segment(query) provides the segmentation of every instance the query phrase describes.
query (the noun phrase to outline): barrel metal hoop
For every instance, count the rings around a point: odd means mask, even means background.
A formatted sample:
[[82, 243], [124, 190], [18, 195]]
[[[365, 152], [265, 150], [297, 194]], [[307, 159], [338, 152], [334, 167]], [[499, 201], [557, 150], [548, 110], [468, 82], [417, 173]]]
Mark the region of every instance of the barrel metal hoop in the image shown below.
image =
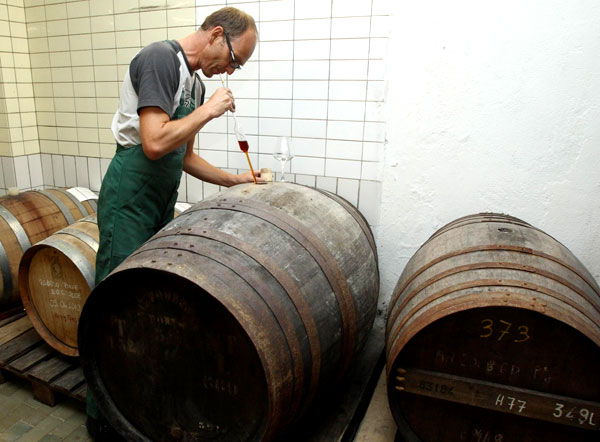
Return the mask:
[[95, 213], [89, 215], [84, 218], [80, 219], [79, 222], [86, 222], [94, 224], [98, 225], [97, 224], [97, 214]]
[[315, 190], [333, 200], [345, 209], [355, 220], [363, 232], [372, 250], [376, 263], [378, 260], [377, 249], [372, 231], [368, 223], [362, 214], [347, 201], [338, 195], [322, 189], [315, 188]]
[[96, 253], [97, 253], [99, 245], [98, 241], [94, 238], [88, 234], [80, 230], [71, 227], [67, 227], [56, 233], [59, 234], [63, 234], [72, 236], [78, 239], [84, 243], [92, 249]]
[[[411, 308], [402, 319], [398, 325], [392, 331], [393, 322], [390, 322], [389, 338], [388, 342], [394, 343], [398, 337], [404, 325], [424, 307], [432, 302], [452, 293], [462, 290], [480, 287], [494, 286], [511, 287], [526, 289], [535, 291], [561, 301], [580, 312], [598, 326], [600, 327], [600, 322], [599, 318], [591, 317], [580, 310], [576, 303], [574, 303], [565, 296], [557, 292], [538, 285], [517, 280], [493, 279], [480, 279], [459, 284], [447, 287], [435, 293]], [[542, 303], [534, 301], [530, 301], [530, 306], [541, 305], [541, 313], [545, 310], [546, 302]]]
[[74, 224], [75, 220], [69, 209], [67, 207], [58, 197], [47, 191], [43, 190], [34, 191], [40, 193], [45, 196], [53, 202], [59, 209], [65, 218], [68, 224]]
[[[509, 296], [503, 291], [486, 292], [486, 298], [482, 299], [480, 293], [468, 293], [463, 297], [444, 302], [435, 309], [430, 309], [419, 316], [419, 320], [405, 325], [401, 333], [396, 333], [393, 341], [386, 337], [386, 360], [394, 361], [407, 343], [428, 324], [455, 313], [481, 307], [510, 307], [523, 308], [543, 314], [560, 322], [567, 324], [581, 332], [596, 344], [600, 346], [600, 334], [596, 326], [588, 326], [578, 321], [565, 319], [565, 310], [556, 309], [551, 305], [543, 310], [532, 308], [536, 306], [530, 304], [530, 299], [513, 294]], [[392, 369], [392, 364], [388, 364], [387, 368], [388, 376]], [[490, 299], [494, 300], [490, 304]]]
[[95, 275], [95, 270], [90, 262], [85, 259], [76, 248], [67, 242], [55, 237], [51, 237], [52, 241], [45, 240], [37, 244], [45, 244], [52, 247], [67, 256], [79, 270], [85, 279], [91, 291], [94, 287]]
[[[522, 271], [543, 276], [567, 287], [585, 299], [596, 311], [600, 313], [600, 306], [582, 290], [563, 278], [550, 272], [532, 266], [513, 263], [501, 262], [480, 262], [461, 266], [457, 266], [443, 272], [437, 274], [412, 290], [409, 294], [405, 295], [401, 304], [395, 306], [393, 311], [389, 318], [388, 324], [392, 325], [400, 313], [410, 300], [420, 292], [432, 284], [446, 277], [456, 274], [473, 270], [490, 269], [505, 269]], [[569, 297], [564, 297], [563, 301], [577, 309], [584, 315], [592, 319], [582, 306], [577, 302], [572, 301]], [[545, 293], [555, 297], [550, 293]]]
[[347, 281], [336, 260], [319, 238], [311, 232], [302, 224], [278, 208], [256, 201], [252, 201], [250, 206], [243, 203], [232, 203], [225, 201], [210, 201], [205, 204], [201, 203], [185, 213], [189, 213], [205, 209], [217, 209], [241, 212], [259, 218], [272, 224], [296, 240], [300, 245], [306, 249], [321, 268], [332, 288], [338, 303], [342, 320], [343, 340], [343, 355], [341, 363], [340, 378], [345, 373], [349, 366], [353, 354], [356, 341], [356, 314], [353, 300]]
[[[320, 375], [321, 359], [320, 343], [318, 335], [318, 329], [308, 304], [294, 280], [279, 266], [277, 262], [257, 248], [228, 234], [212, 229], [195, 227], [182, 230], [166, 230], [154, 236], [151, 240], [169, 236], [189, 235], [193, 237], [201, 237], [222, 243], [239, 251], [262, 266], [266, 271], [270, 273], [286, 292], [297, 311], [306, 331], [312, 360], [311, 385], [305, 404], [310, 404], [316, 392]], [[148, 250], [149, 243], [134, 254]], [[218, 262], [231, 268], [229, 261]], [[244, 278], [247, 276], [241, 271], [237, 273]], [[249, 281], [250, 285], [254, 287], [254, 282]], [[212, 255], [204, 255], [214, 259]], [[189, 249], [180, 249], [191, 252]], [[170, 246], [169, 248], [181, 248]]]
[[90, 200], [86, 200], [86, 201], [91, 207], [94, 212], [97, 212], [97, 200], [95, 199], [88, 199]]
[[14, 233], [23, 253], [32, 246], [28, 236], [26, 232], [16, 217], [7, 209], [2, 205], [0, 205], [0, 217], [3, 218]]
[[[505, 245], [479, 245], [455, 251], [438, 257], [432, 260], [414, 272], [403, 284], [398, 290], [394, 289], [394, 294], [402, 294], [406, 288], [414, 279], [427, 270], [437, 264], [447, 259], [470, 253], [482, 251], [512, 251], [536, 256], [544, 258], [554, 262], [568, 269], [578, 276], [595, 292], [600, 296], [600, 292], [596, 286], [591, 282], [574, 267], [549, 254], [526, 247]], [[400, 297], [400, 296], [392, 297], [388, 310], [391, 313]], [[590, 303], [594, 304], [594, 302], [586, 297]]]
[[3, 284], [3, 294], [10, 296], [12, 292], [13, 288], [12, 276], [10, 266], [6, 252], [0, 240], [0, 273], [2, 274]]
[[53, 189], [59, 191], [71, 199], [71, 200], [77, 207], [80, 211], [83, 217], [87, 216], [90, 214], [83, 204], [72, 194], [70, 192], [60, 189]]
[[518, 218], [509, 215], [496, 213], [492, 212], [485, 212], [481, 213], [468, 215], [458, 218], [444, 225], [437, 230], [432, 236], [435, 236], [436, 233], [453, 227], [461, 223], [468, 222], [471, 220], [481, 220], [483, 217], [484, 221], [482, 222], [491, 221], [504, 222], [517, 224], [521, 225], [521, 224], [527, 227], [532, 227], [530, 224]]

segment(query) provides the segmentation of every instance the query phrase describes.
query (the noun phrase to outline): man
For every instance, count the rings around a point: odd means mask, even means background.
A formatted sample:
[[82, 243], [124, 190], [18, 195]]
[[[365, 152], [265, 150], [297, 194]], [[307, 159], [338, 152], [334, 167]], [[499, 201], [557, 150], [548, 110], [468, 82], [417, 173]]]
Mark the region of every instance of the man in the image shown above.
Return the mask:
[[[96, 260], [96, 285], [125, 259], [172, 219], [182, 170], [201, 180], [224, 186], [254, 181], [250, 172], [235, 176], [213, 166], [193, 152], [194, 137], [204, 125], [228, 111], [235, 111], [234, 100], [230, 89], [220, 88], [204, 103], [204, 86], [194, 72], [200, 69], [207, 78], [227, 72], [231, 75], [249, 60], [257, 43], [257, 27], [252, 17], [234, 8], [228, 7], [217, 11], [206, 18], [200, 29], [179, 40], [156, 42], [142, 49], [133, 59], [123, 82], [119, 106], [111, 126], [117, 142], [117, 151], [103, 180], [98, 203], [98, 224], [100, 231], [100, 243]], [[87, 429], [96, 441], [114, 441], [122, 440], [102, 417], [92, 397], [88, 394], [87, 409]]]

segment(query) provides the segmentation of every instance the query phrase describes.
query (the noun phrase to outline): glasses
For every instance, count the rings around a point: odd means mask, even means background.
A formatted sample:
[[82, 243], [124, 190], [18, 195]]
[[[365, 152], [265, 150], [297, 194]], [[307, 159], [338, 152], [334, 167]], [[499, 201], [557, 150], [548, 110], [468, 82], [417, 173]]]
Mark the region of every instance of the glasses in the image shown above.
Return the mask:
[[242, 66], [240, 64], [236, 59], [233, 50], [228, 33], [224, 30], [223, 30], [226, 40], [230, 53], [231, 61], [229, 62], [229, 66], [237, 70], [241, 69]]

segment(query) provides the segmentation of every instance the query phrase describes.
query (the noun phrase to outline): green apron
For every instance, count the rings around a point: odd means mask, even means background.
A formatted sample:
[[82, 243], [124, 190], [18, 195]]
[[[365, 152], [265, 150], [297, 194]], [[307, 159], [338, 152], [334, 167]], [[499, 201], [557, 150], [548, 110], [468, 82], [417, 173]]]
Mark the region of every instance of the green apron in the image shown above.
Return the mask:
[[[172, 220], [180, 182], [187, 145], [182, 146], [157, 160], [151, 160], [146, 157], [141, 144], [126, 148], [119, 145], [103, 180], [98, 201], [97, 221], [100, 232], [100, 241], [96, 259], [96, 270], [95, 281], [96, 285], [126, 258], [163, 227]], [[196, 73], [190, 97], [182, 93], [180, 102], [171, 120], [183, 118], [194, 111], [196, 100], [203, 104], [205, 88]], [[88, 388], [86, 400], [86, 413], [97, 420], [103, 418]], [[201, 88], [201, 95], [196, 98], [195, 94], [198, 81]]]

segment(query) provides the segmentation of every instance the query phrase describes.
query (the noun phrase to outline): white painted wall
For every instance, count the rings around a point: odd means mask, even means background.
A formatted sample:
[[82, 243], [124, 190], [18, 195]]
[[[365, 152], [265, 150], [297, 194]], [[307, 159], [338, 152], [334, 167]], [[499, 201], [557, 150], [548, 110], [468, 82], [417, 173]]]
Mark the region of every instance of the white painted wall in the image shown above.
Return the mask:
[[484, 211], [494, 211], [516, 216], [547, 232], [568, 247], [600, 281], [600, 3], [596, 0], [511, 0], [500, 2], [483, 0], [413, 1], [394, 2], [388, 53], [387, 140], [385, 152], [380, 225], [377, 230], [382, 276], [382, 305], [386, 304], [406, 263], [422, 243], [439, 227], [459, 217]]

